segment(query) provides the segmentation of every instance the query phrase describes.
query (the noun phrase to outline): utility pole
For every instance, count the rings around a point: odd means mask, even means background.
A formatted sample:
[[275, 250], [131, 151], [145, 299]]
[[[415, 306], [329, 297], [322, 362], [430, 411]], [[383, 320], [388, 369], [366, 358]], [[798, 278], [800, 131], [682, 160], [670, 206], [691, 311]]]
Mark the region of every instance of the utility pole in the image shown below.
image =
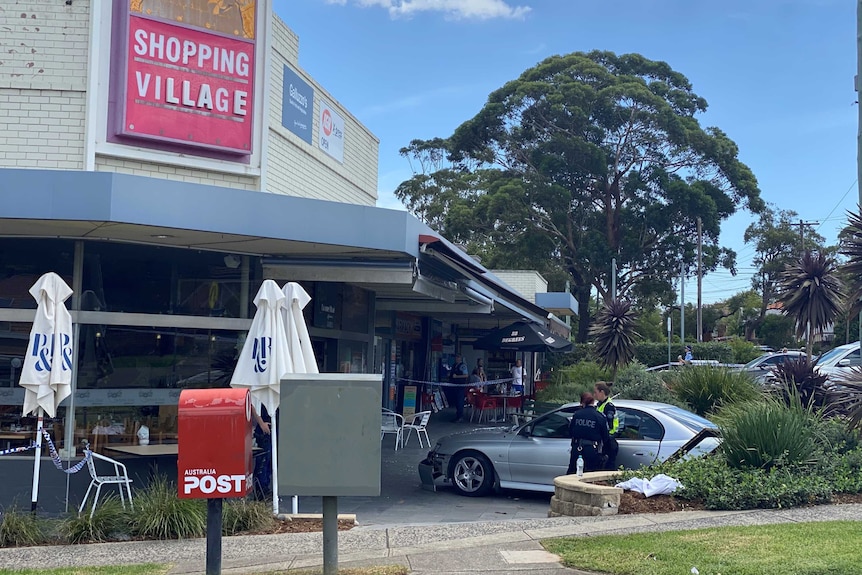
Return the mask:
[[680, 285], [681, 303], [680, 307], [681, 313], [681, 321], [680, 326], [681, 332], [681, 342], [684, 347], [685, 344], [685, 319], [684, 315], [685, 311], [685, 291], [684, 293], [685, 275], [684, 264], [681, 264]]
[[804, 243], [804, 232], [805, 226], [810, 226], [819, 225], [819, 222], [813, 221], [805, 222], [800, 219], [798, 223], [792, 223], [788, 225], [795, 226], [799, 226], [800, 236], [800, 249], [803, 254], [805, 250]]
[[702, 221], [701, 217], [697, 217], [698, 243], [697, 281], [697, 341], [702, 343], [703, 339], [702, 306]]
[[[858, 0], [857, 7], [857, 74], [855, 80], [855, 84], [857, 95], [858, 124], [857, 129], [857, 184], [859, 195], [859, 209], [862, 209], [862, 102], [862, 67], [862, 0]], [[860, 313], [859, 320], [859, 338], [862, 342], [862, 313]]]
[[617, 273], [616, 258], [612, 258], [611, 283], [611, 299], [616, 301], [616, 287]]

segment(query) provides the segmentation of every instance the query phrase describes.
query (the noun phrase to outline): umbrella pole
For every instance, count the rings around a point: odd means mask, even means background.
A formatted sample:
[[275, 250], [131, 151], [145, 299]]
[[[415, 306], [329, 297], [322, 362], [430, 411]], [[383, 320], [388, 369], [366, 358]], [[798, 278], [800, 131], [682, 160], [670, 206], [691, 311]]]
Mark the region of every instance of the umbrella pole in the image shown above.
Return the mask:
[[274, 410], [271, 417], [271, 452], [272, 472], [271, 483], [272, 481], [273, 504], [273, 513], [276, 517], [280, 511], [278, 489], [278, 472], [277, 451], [277, 447], [276, 443], [277, 439], [277, 414]]
[[37, 504], [40, 472], [42, 436], [44, 410], [40, 407], [37, 412], [37, 419], [36, 442], [34, 466], [31, 501], [31, 512], [35, 514], [37, 508]]

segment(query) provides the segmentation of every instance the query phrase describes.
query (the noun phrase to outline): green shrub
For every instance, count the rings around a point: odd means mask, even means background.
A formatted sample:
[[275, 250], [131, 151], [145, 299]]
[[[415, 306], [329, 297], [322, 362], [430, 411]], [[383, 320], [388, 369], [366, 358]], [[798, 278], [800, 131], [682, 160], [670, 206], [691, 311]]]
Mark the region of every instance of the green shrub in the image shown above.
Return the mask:
[[593, 390], [595, 382], [610, 379], [610, 371], [593, 362], [581, 362], [581, 363], [563, 368], [554, 371], [550, 384], [544, 389], [537, 392], [535, 401], [560, 404], [576, 401], [579, 401], [581, 392]]
[[130, 529], [131, 515], [123, 508], [119, 499], [112, 495], [100, 500], [91, 519], [90, 515], [91, 507], [87, 507], [80, 515], [76, 513], [63, 521], [60, 526], [60, 531], [67, 541], [74, 544], [81, 543], [103, 542], [114, 538], [118, 535], [129, 535]]
[[677, 398], [665, 385], [658, 373], [646, 371], [646, 367], [639, 363], [633, 363], [618, 372], [611, 393], [623, 399], [629, 399], [655, 401], [677, 405], [681, 405]]
[[[691, 343], [694, 359], [703, 360], [715, 360], [721, 363], [734, 363], [734, 354], [730, 345], [725, 342], [707, 342], [703, 343]], [[668, 350], [667, 343], [647, 342], [642, 342], [636, 345], [635, 359], [648, 367], [666, 364], [668, 360]], [[676, 361], [678, 355], [682, 355], [684, 346], [678, 342], [674, 342], [671, 349], [671, 362]]]
[[717, 510], [736, 510], [765, 508], [781, 508], [830, 502], [833, 491], [827, 478], [813, 473], [807, 468], [776, 468], [769, 471], [758, 469], [735, 469], [729, 466], [724, 458], [709, 456], [670, 463], [666, 463], [623, 473], [623, 480], [633, 477], [645, 477], [650, 478], [659, 473], [664, 473], [680, 481], [683, 487], [673, 494], [678, 498], [702, 501], [706, 508]]
[[732, 363], [744, 364], [764, 354], [763, 351], [759, 350], [753, 343], [740, 338], [735, 337], [728, 342], [731, 348], [733, 356], [732, 359]]
[[594, 361], [595, 357], [592, 351], [593, 347], [590, 343], [573, 343], [572, 351], [565, 353], [557, 353], [545, 354], [543, 366], [543, 370], [552, 371], [577, 364], [586, 361]]
[[708, 366], [687, 366], [683, 368], [667, 374], [667, 383], [679, 400], [687, 405], [689, 409], [702, 416], [716, 411], [720, 408], [734, 402], [752, 401], [762, 396], [749, 375], [740, 371], [731, 371], [725, 368]]
[[789, 406], [773, 399], [763, 401], [739, 403], [724, 408], [717, 421], [721, 430], [723, 440], [720, 449], [729, 465], [736, 468], [759, 468], [768, 470], [775, 467], [808, 466], [815, 464], [821, 457], [824, 438], [821, 432], [821, 421], [817, 415], [797, 402]]
[[204, 535], [206, 526], [206, 505], [202, 500], [178, 498], [176, 485], [161, 476], [156, 476], [145, 490], [139, 492], [134, 501], [135, 509], [133, 516], [132, 531], [134, 535], [156, 539], [175, 539], [200, 537]]
[[6, 508], [0, 515], [0, 547], [23, 546], [32, 546], [44, 543], [47, 539], [45, 524], [30, 512], [22, 512], [14, 508]]
[[234, 535], [238, 533], [252, 531], [259, 531], [272, 525], [273, 519], [271, 504], [264, 501], [256, 501], [244, 499], [232, 499], [226, 501], [223, 508], [223, 525], [222, 530], [224, 535]]
[[855, 449], [842, 454], [834, 454], [830, 457], [826, 457], [822, 460], [821, 465], [815, 472], [819, 476], [826, 478], [835, 493], [843, 493], [854, 494], [862, 492], [862, 449]]
[[839, 418], [824, 418], [820, 426], [820, 431], [825, 444], [829, 452], [839, 455], [856, 450], [862, 446], [860, 442], [860, 430], [849, 428], [846, 421]]

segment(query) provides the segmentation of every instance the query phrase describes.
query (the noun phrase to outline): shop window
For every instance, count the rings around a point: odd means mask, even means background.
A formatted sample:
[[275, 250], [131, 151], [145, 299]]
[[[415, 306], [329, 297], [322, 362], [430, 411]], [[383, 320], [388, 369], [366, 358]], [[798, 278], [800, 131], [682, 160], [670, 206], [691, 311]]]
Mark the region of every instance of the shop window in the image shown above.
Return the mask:
[[71, 286], [74, 256], [74, 242], [66, 240], [12, 239], [0, 239], [0, 308], [14, 308], [35, 309], [37, 304], [33, 297], [29, 294], [29, 290], [42, 274], [53, 271], [59, 275]]
[[316, 282], [311, 305], [314, 305], [313, 316], [313, 323], [314, 327], [337, 330], [342, 330], [342, 295], [341, 284], [326, 282]]
[[[221, 317], [241, 317], [242, 272], [239, 257], [226, 254], [164, 247], [100, 243], [93, 242], [85, 245], [82, 304], [82, 310], [99, 311], [168, 314]], [[254, 312], [252, 300], [261, 283], [257, 258], [252, 258], [252, 272], [248, 289], [249, 299], [245, 317], [252, 317]]]
[[361, 333], [367, 333], [369, 329], [369, 292], [363, 289], [349, 285], [343, 285], [343, 299], [342, 330]]
[[78, 393], [76, 397], [76, 435], [99, 447], [114, 443], [131, 444], [138, 442], [140, 427], [146, 425], [151, 443], [176, 442], [177, 403], [181, 389], [225, 387], [229, 385], [245, 335], [235, 331], [81, 325], [78, 353]]

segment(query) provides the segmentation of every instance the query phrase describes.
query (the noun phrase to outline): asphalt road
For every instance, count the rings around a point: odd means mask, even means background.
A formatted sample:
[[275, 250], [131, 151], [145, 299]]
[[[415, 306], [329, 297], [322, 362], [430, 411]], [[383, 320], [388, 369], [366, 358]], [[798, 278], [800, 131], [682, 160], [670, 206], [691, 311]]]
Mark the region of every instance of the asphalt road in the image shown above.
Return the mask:
[[[415, 433], [404, 448], [394, 451], [394, 435], [386, 435], [382, 444], [381, 497], [343, 497], [338, 500], [339, 513], [356, 513], [359, 524], [369, 526], [384, 526], [410, 524], [449, 522], [486, 521], [505, 519], [530, 519], [547, 517], [551, 494], [508, 490], [486, 497], [475, 498], [460, 496], [449, 486], [438, 486], [438, 492], [430, 492], [422, 489], [416, 465], [427, 455], [428, 447], [420, 448]], [[488, 426], [468, 423], [451, 423], [455, 410], [449, 409], [433, 415], [427, 428], [433, 446], [438, 438], [452, 433]], [[314, 497], [302, 497], [299, 501], [299, 511], [305, 513], [321, 513], [321, 499]], [[282, 497], [281, 512], [290, 512], [290, 498]]]

